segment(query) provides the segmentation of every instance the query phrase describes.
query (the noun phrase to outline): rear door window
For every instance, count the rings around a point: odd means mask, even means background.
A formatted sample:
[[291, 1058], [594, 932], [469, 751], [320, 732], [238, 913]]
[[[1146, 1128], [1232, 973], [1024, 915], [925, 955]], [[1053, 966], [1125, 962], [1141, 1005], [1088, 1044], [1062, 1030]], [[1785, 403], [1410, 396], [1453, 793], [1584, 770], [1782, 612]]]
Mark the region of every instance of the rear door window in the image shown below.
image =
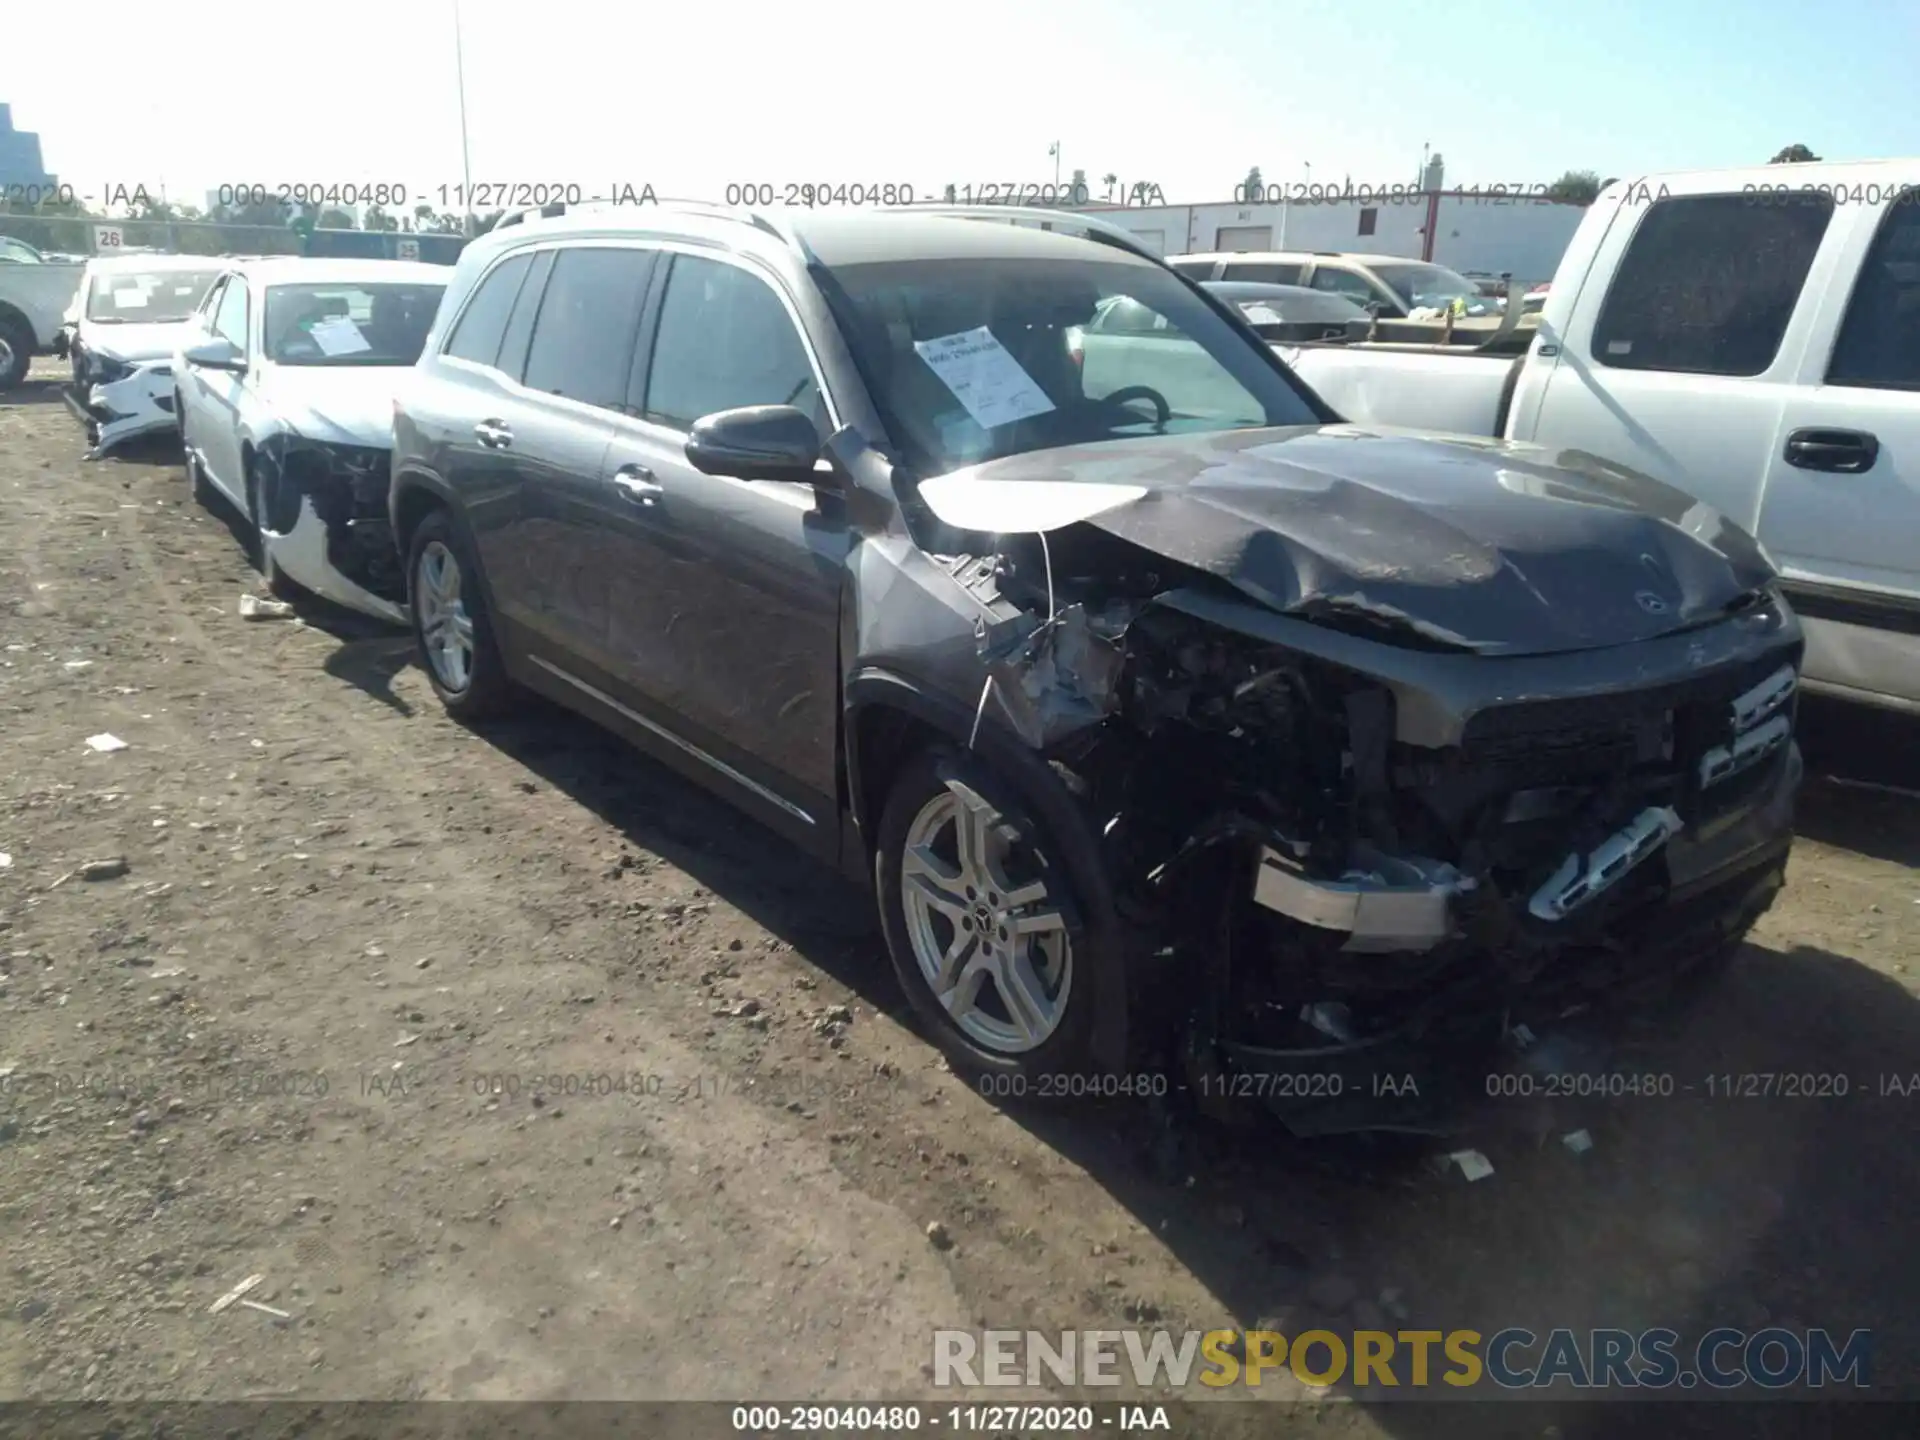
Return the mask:
[[795, 321], [768, 282], [736, 265], [694, 256], [675, 255], [667, 277], [644, 401], [645, 418], [685, 431], [702, 416], [733, 408], [754, 405], [792, 405], [807, 413], [824, 436], [829, 423], [824, 399]]
[[1897, 202], [1886, 215], [1856, 282], [1825, 378], [1829, 385], [1894, 390], [1920, 390], [1920, 203]]
[[653, 263], [653, 253], [642, 249], [582, 247], [557, 252], [532, 331], [523, 381], [527, 388], [604, 408], [623, 410], [639, 314]]
[[1771, 367], [1833, 212], [1832, 195], [1813, 192], [1771, 195], [1735, 194], [1677, 197], [1655, 201], [1640, 219], [1610, 285], [1594, 329], [1591, 358], [1611, 368], [1729, 376], [1757, 376]]
[[1342, 296], [1363, 307], [1368, 303], [1383, 298], [1363, 276], [1344, 270], [1321, 265], [1315, 268], [1312, 278], [1312, 288]]
[[556, 252], [545, 249], [537, 255], [521, 286], [499, 348], [497, 368], [515, 381], [520, 381], [524, 373], [532, 330]]
[[507, 320], [530, 263], [530, 256], [519, 253], [499, 265], [484, 277], [458, 320], [444, 352], [448, 356], [491, 367], [495, 365]]
[[1216, 262], [1211, 260], [1177, 260], [1170, 263], [1172, 269], [1184, 276], [1198, 280], [1208, 279], [1212, 277]]

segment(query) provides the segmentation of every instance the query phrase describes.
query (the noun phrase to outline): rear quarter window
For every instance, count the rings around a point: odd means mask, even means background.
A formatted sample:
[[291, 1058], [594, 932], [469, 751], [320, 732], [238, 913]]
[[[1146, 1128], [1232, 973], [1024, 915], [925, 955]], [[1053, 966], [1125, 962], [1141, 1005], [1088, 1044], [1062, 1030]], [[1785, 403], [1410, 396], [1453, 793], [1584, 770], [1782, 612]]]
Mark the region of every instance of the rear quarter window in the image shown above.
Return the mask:
[[1752, 194], [1675, 197], [1654, 202], [1641, 217], [1609, 287], [1592, 337], [1591, 358], [1608, 368], [1755, 377], [1771, 367], [1833, 212], [1831, 195], [1807, 192], [1758, 200]]

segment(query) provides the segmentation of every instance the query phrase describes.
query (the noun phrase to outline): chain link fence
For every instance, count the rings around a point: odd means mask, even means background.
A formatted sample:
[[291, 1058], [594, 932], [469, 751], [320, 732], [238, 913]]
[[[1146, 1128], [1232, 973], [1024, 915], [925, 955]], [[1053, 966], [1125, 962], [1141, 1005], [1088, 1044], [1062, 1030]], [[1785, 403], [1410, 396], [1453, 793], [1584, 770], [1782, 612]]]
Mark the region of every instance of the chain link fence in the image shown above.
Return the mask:
[[0, 212], [0, 234], [16, 238], [45, 253], [87, 256], [141, 250], [200, 255], [244, 255], [301, 254], [300, 235], [286, 226], [220, 224], [201, 221], [157, 221], [93, 217], [75, 218]]

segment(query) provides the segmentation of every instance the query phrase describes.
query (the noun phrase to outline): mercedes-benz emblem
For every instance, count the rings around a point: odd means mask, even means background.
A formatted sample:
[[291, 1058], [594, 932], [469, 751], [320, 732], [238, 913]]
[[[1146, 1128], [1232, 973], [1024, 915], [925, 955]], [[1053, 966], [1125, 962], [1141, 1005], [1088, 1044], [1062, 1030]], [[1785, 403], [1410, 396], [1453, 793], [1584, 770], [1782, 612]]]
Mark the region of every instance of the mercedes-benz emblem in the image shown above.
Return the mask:
[[1636, 594], [1636, 601], [1645, 612], [1657, 615], [1666, 613], [1670, 608], [1668, 602], [1659, 595], [1650, 591], [1641, 591]]

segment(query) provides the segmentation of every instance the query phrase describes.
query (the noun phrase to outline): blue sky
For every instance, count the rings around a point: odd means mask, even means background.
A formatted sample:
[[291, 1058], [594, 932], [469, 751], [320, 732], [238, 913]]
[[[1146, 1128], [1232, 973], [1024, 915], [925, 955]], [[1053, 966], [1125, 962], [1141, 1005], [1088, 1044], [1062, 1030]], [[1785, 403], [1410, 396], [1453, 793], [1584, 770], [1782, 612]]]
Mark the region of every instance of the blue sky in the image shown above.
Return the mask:
[[[1795, 141], [1830, 159], [1920, 155], [1920, 6], [1909, 0], [1832, 0], [1814, 7], [1773, 0], [1610, 0], [1606, 5], [1307, 0], [983, 0], [937, 6], [854, 0], [622, 5], [616, 0], [462, 0], [473, 180], [654, 185], [659, 194], [718, 199], [727, 182], [904, 182], [924, 193], [943, 183], [1051, 181], [1050, 143], [1060, 140], [1065, 169], [1157, 181], [1170, 201], [1222, 199], [1253, 163], [1269, 178], [1381, 184], [1412, 180], [1425, 143], [1446, 156], [1449, 184], [1533, 184], [1582, 167], [1610, 176], [1759, 162]], [[421, 199], [461, 179], [451, 0], [333, 0], [321, 5], [204, 0], [163, 16], [142, 0], [91, 0], [81, 27], [60, 7], [14, 1], [6, 22], [8, 60], [0, 85], [20, 127], [40, 131], [48, 164], [86, 192], [135, 181], [196, 202], [220, 182], [400, 182]]]

